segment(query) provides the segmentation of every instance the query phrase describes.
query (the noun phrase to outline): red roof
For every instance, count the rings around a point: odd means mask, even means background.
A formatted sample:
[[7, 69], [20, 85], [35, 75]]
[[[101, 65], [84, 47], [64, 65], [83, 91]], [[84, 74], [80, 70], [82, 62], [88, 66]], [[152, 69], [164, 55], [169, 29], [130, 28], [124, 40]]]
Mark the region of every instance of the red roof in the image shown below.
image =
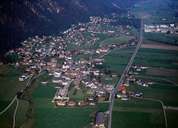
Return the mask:
[[121, 92], [125, 90], [126, 90], [126, 89], [125, 85], [121, 85], [118, 87], [118, 91]]

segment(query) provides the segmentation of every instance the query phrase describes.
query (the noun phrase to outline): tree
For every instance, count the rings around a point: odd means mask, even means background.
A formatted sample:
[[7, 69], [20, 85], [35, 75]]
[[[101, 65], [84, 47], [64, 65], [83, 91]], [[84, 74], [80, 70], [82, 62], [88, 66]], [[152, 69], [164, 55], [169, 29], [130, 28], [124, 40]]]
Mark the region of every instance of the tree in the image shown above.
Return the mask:
[[19, 59], [19, 55], [15, 52], [9, 52], [5, 54], [5, 59], [7, 62], [8, 63], [16, 63]]

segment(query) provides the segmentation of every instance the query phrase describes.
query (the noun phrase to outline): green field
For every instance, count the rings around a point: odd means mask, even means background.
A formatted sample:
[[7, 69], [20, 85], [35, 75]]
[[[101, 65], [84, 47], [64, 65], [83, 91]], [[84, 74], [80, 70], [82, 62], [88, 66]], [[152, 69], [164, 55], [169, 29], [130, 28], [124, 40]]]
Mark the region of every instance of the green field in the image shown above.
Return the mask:
[[52, 128], [59, 127], [66, 128], [70, 127], [71, 128], [75, 128], [88, 127], [91, 122], [93, 121], [94, 117], [93, 117], [95, 112], [99, 110], [100, 111], [106, 111], [108, 107], [108, 105], [107, 103], [99, 104], [95, 107], [76, 107], [72, 108], [60, 107], [58, 108], [51, 102], [56, 90], [53, 87], [49, 86], [44, 86], [40, 85], [35, 91], [33, 95], [33, 99], [35, 104], [35, 115], [34, 113], [35, 125], [33, 125], [37, 128]]
[[176, 51], [167, 50], [151, 49], [140, 49], [140, 51], [138, 53], [134, 63], [140, 65], [152, 67], [171, 68], [169, 69], [178, 69], [178, 52]]
[[176, 72], [178, 68], [178, 53], [177, 51], [154, 49], [140, 49], [139, 53], [138, 53], [136, 58], [135, 59], [134, 64], [145, 66], [150, 68], [146, 70], [139, 73], [139, 74], [135, 76], [142, 79], [145, 79], [152, 80], [152, 81], [165, 83], [172, 84], [174, 85], [178, 83], [178, 78], [177, 80], [178, 74]]
[[174, 128], [178, 127], [178, 123], [177, 119], [178, 115], [178, 111], [170, 110], [166, 110], [168, 120], [168, 124], [169, 128]]
[[150, 85], [152, 86], [146, 88], [141, 86], [135, 85], [131, 85], [129, 88], [130, 91], [139, 91], [144, 93], [144, 97], [151, 98], [153, 98], [158, 99], [163, 101], [165, 105], [170, 106], [178, 106], [178, 102], [177, 99], [178, 95], [177, 91], [178, 93], [178, 87], [176, 86], [174, 86], [167, 84], [168, 85], [164, 84], [165, 85], [157, 83], [153, 85]]
[[86, 93], [85, 94], [84, 90], [80, 89], [72, 88], [71, 89], [69, 92], [69, 97], [74, 100], [78, 101], [83, 100], [85, 99]]
[[[1, 111], [8, 105], [11, 100], [16, 94], [17, 91], [24, 88], [25, 86], [25, 82], [20, 82], [18, 81], [18, 77], [22, 74], [20, 70], [17, 69], [12, 66], [8, 65], [4, 65], [0, 66], [0, 82], [1, 80], [0, 88], [1, 86], [0, 93], [0, 111]], [[26, 112], [28, 108], [28, 102], [24, 101], [25, 100], [20, 100], [19, 102], [19, 106], [16, 117], [16, 126], [18, 127], [22, 125], [26, 119]], [[12, 126], [12, 119], [15, 106], [15, 102], [7, 112], [0, 116], [0, 126], [3, 128], [11, 128]]]
[[[145, 127], [152, 128], [160, 128], [165, 127], [162, 109], [160, 104], [159, 102], [155, 102], [142, 100], [137, 100], [131, 99], [128, 101], [124, 101], [116, 100], [114, 106], [113, 110], [112, 127], [115, 128], [119, 127], [122, 128], [136, 127], [141, 128]], [[135, 77], [138, 79], [147, 80], [153, 82], [154, 82], [154, 84], [148, 87], [143, 87], [135, 84], [131, 84], [128, 88], [129, 91], [139, 92], [143, 92], [145, 98], [149, 98], [158, 99], [163, 101], [165, 105], [169, 106], [173, 106], [177, 107], [178, 105], [177, 99], [178, 95], [178, 87], [174, 85], [178, 84], [177, 78], [178, 74], [166, 74], [157, 73], [157, 75], [153, 74], [152, 75], [150, 71], [149, 74], [147, 70], [141, 72], [137, 72], [140, 73]], [[158, 71], [162, 69], [166, 73], [170, 71], [177, 70], [178, 68], [178, 55], [177, 51], [166, 50], [154, 49], [140, 49], [138, 53], [134, 62], [134, 64], [139, 65], [145, 66], [152, 67], [156, 68]], [[168, 127], [171, 128], [177, 125], [175, 117], [177, 116], [170, 110], [165, 112], [167, 112], [168, 123]], [[123, 64], [124, 61], [126, 64], [128, 59], [126, 59], [120, 62], [118, 61], [117, 64], [118, 67]], [[111, 56], [110, 60], [110, 64], [113, 64], [112, 61], [116, 62], [116, 58], [115, 58]], [[126, 52], [123, 56], [123, 58], [128, 58], [128, 54], [127, 50], [124, 51]], [[118, 55], [118, 59], [119, 61], [120, 59], [120, 55]]]
[[118, 37], [108, 38], [104, 40], [99, 44], [102, 45], [115, 44], [123, 44], [128, 43], [130, 39], [133, 39], [131, 37], [125, 36], [122, 36]]
[[[170, 73], [167, 71], [172, 71], [178, 68], [178, 63], [177, 65], [178, 59], [178, 55], [177, 51], [163, 50], [158, 50], [160, 49], [155, 50], [151, 49], [141, 49], [139, 52], [137, 57], [136, 58], [135, 63], [139, 65], [142, 65], [150, 67], [156, 67], [157, 74], [155, 77], [154, 71], [152, 74], [150, 71], [149, 75], [147, 71], [140, 73], [137, 75], [136, 76], [138, 79], [147, 80], [154, 82], [155, 83], [147, 88], [136, 85], [133, 85], [129, 87], [130, 90], [139, 91], [143, 92], [145, 97], [155, 98], [158, 99], [162, 100], [165, 104], [165, 105], [172, 106], [178, 106], [177, 98], [178, 96], [178, 87], [176, 86], [178, 83], [177, 79], [178, 73], [166, 74], [166, 73]], [[162, 72], [158, 73], [159, 69], [161, 71], [162, 68]]]
[[137, 17], [144, 16], [146, 20], [146, 23], [169, 23], [176, 22], [178, 18], [178, 17], [175, 16], [176, 10], [178, 3], [176, 0], [154, 0], [154, 2], [149, 0], [146, 0], [138, 2], [135, 6], [131, 8], [131, 13], [135, 15]]
[[178, 35], [169, 34], [159, 33], [144, 33], [144, 38], [151, 41], [159, 42], [167, 44], [176, 45], [178, 45]]
[[105, 61], [104, 65], [107, 67], [109, 67], [109, 69], [113, 72], [115, 72], [119, 74], [120, 76], [121, 74], [129, 60], [133, 52], [133, 49], [131, 48], [125, 48], [123, 49], [115, 49], [109, 53], [106, 57], [105, 55], [105, 59], [104, 57]]
[[161, 107], [159, 103], [152, 102], [148, 102], [136, 100], [126, 101], [115, 100], [112, 117], [112, 128], [119, 128], [117, 127], [124, 128], [136, 127], [141, 128], [160, 128], [164, 127], [164, 120], [162, 111]]
[[22, 82], [19, 82], [18, 78], [21, 74], [22, 75], [21, 71], [12, 66], [8, 65], [3, 65], [1, 66], [0, 67], [0, 82], [1, 80], [0, 87], [3, 89], [0, 89], [0, 100], [9, 100], [13, 97], [15, 96], [17, 91], [21, 89], [19, 88], [24, 88], [24, 84], [26, 83]]

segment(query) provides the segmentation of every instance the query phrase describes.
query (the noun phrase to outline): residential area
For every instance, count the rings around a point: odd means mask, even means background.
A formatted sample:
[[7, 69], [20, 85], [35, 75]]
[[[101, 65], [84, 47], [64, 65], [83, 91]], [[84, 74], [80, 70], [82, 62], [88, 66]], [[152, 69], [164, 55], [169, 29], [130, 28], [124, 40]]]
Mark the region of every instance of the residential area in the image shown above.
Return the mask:
[[171, 23], [173, 24], [162, 24], [148, 25], [144, 25], [144, 32], [148, 33], [152, 32], [159, 33], [178, 34], [178, 24]]
[[[112, 90], [115, 85], [105, 83], [102, 79], [109, 74], [113, 77], [117, 77], [117, 74], [111, 74], [111, 73], [104, 65], [104, 57], [116, 48], [132, 47], [136, 45], [136, 38], [131, 35], [129, 26], [124, 27], [111, 25], [115, 20], [106, 18], [96, 17], [90, 17], [90, 22], [86, 23], [80, 23], [77, 25], [72, 25], [72, 27], [65, 31], [62, 36], [46, 36], [38, 37], [40, 36], [30, 37], [22, 43], [22, 47], [11, 51], [8, 53], [17, 53], [20, 58], [18, 62], [16, 63], [16, 67], [22, 68], [24, 72], [22, 76], [19, 76], [19, 81], [25, 81], [31, 78], [34, 74], [39, 74], [43, 71], [47, 71], [50, 78], [43, 81], [40, 83], [44, 86], [51, 83], [56, 90], [56, 92], [51, 102], [56, 106], [66, 106], [70, 107], [79, 106], [95, 105], [99, 102], [107, 102], [110, 98], [110, 94]], [[129, 38], [127, 43], [127, 41], [120, 42], [119, 39], [121, 36], [125, 36]], [[105, 42], [99, 41], [106, 37], [110, 37], [113, 43], [108, 43], [111, 41], [109, 40]]]

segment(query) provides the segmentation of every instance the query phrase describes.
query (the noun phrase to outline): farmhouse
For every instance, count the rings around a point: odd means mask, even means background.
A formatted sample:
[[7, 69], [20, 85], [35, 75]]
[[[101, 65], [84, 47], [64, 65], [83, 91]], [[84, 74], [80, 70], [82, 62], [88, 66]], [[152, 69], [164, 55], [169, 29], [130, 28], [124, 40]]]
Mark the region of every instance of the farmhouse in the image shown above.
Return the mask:
[[97, 112], [95, 118], [95, 128], [105, 128], [105, 124], [104, 121], [105, 123], [104, 113], [102, 112]]

